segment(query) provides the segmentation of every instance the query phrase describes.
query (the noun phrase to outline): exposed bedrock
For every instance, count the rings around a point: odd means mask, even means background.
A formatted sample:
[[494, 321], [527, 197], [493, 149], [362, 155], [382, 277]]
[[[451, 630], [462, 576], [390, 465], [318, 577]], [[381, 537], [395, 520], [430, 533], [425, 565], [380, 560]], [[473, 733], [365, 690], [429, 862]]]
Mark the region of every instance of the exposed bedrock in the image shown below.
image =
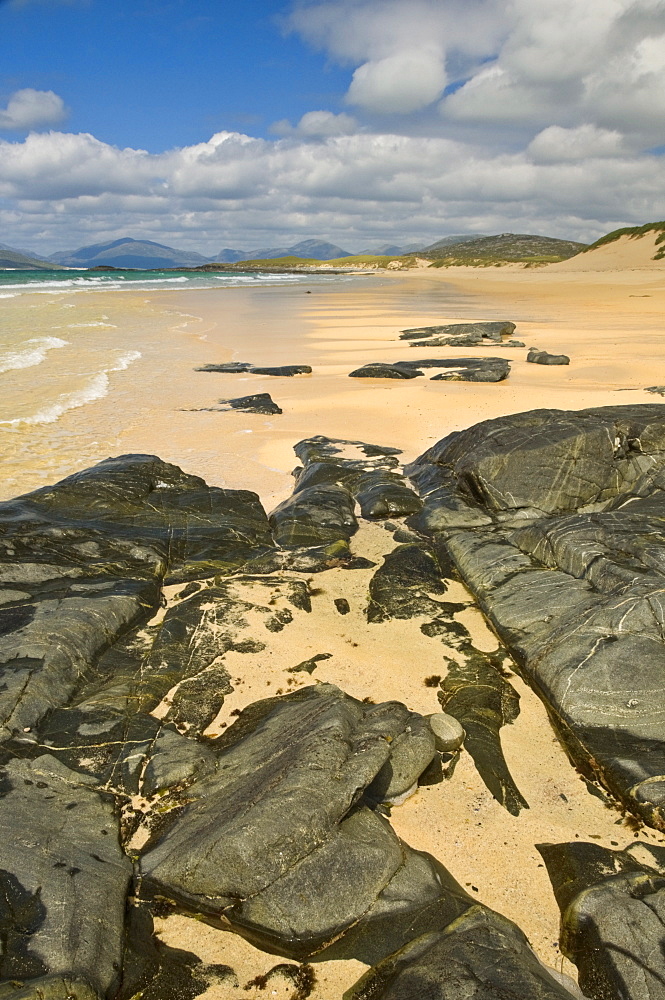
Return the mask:
[[[401, 361], [393, 364], [376, 362], [365, 365], [351, 372], [349, 377], [368, 378], [410, 379], [424, 375], [420, 368], [441, 369], [438, 373], [432, 376], [431, 380], [440, 381], [495, 382], [504, 380], [510, 374], [510, 363], [504, 359], [490, 357], [486, 358], [428, 359], [417, 361]], [[425, 342], [425, 346], [432, 346], [429, 342]]]
[[220, 409], [237, 410], [245, 412], [267, 415], [272, 415], [281, 414], [283, 411], [272, 399], [269, 393], [258, 393], [242, 397], [223, 399], [219, 399]]
[[527, 357], [527, 362], [543, 365], [566, 365], [570, 364], [570, 358], [566, 355], [555, 355], [536, 348], [530, 348]]
[[13, 760], [0, 770], [3, 796], [0, 800], [0, 839], [2, 843], [2, 869], [0, 873], [0, 922], [3, 944], [0, 960], [0, 980], [15, 982], [18, 996], [67, 1000], [63, 987], [72, 979], [72, 993], [79, 1000], [91, 1000], [109, 994], [119, 981], [123, 944], [126, 895], [133, 866], [120, 848], [112, 799], [102, 798], [94, 788], [94, 780], [69, 769], [49, 754], [33, 760]]
[[578, 966], [580, 987], [591, 1000], [613, 1000], [627, 996], [633, 1000], [655, 1000], [665, 995], [665, 953], [663, 948], [665, 917], [665, 848], [637, 842], [622, 851], [613, 851], [596, 844], [576, 842], [537, 846], [547, 867], [561, 912], [561, 950]]
[[406, 329], [400, 335], [400, 339], [413, 341], [412, 346], [483, 346], [489, 343], [501, 344], [504, 337], [510, 337], [516, 328], [515, 323], [509, 322], [482, 322], [462, 323]]
[[665, 698], [663, 644], [665, 565], [665, 410], [659, 405], [596, 408], [577, 412], [538, 410], [487, 421], [441, 440], [406, 470], [419, 487], [425, 507], [407, 523], [430, 538], [436, 551], [444, 551], [473, 593], [525, 676], [545, 702], [574, 762], [589, 776], [597, 779], [635, 814], [656, 827], [665, 828]]
[[231, 362], [219, 364], [207, 364], [194, 370], [204, 372], [213, 372], [229, 374], [239, 374], [243, 373], [290, 377], [300, 374], [311, 374], [312, 368], [307, 365], [292, 365], [269, 367], [256, 366], [245, 362]]
[[[361, 516], [369, 520], [404, 516], [417, 512], [422, 506], [420, 499], [403, 476], [398, 458], [399, 449], [366, 444], [362, 442], [334, 439], [319, 436], [298, 442], [294, 450], [304, 465], [294, 471], [296, 482], [293, 495], [285, 504], [296, 503], [298, 496], [309, 489], [333, 486], [343, 489], [352, 500], [359, 504]], [[346, 537], [346, 533], [337, 537]]]

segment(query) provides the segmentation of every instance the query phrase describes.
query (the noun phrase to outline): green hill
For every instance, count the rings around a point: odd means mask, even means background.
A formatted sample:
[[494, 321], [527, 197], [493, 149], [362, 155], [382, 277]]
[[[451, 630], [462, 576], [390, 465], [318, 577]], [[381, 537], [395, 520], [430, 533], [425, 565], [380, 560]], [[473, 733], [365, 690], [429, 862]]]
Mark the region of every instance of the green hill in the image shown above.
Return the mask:
[[0, 245], [0, 269], [43, 270], [63, 270], [63, 266], [47, 261], [45, 261], [30, 257], [25, 254], [4, 245]]
[[432, 260], [432, 266], [438, 267], [453, 266], [489, 266], [507, 263], [543, 264], [556, 262], [567, 259], [586, 249], [586, 244], [578, 242], [528, 234], [503, 233], [495, 236], [482, 237], [457, 244], [452, 247], [431, 250], [419, 253], [419, 257]]

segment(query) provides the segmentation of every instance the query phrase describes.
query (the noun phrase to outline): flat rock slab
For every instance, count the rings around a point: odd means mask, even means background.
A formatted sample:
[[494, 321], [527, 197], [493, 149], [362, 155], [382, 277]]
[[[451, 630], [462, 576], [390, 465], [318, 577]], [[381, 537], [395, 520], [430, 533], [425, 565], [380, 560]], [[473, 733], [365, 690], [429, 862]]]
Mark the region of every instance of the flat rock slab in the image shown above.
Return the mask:
[[[398, 703], [366, 706], [324, 683], [282, 698], [270, 699], [247, 708], [219, 742], [218, 771], [188, 789], [188, 803], [163, 838], [142, 857], [142, 872], [154, 891], [178, 901], [194, 912], [210, 915], [222, 913], [236, 901], [261, 893], [289, 872], [297, 862], [326, 845], [358, 797], [358, 791], [373, 783], [391, 758], [391, 744], [420, 718]], [[435, 754], [432, 734], [428, 761], [419, 752], [409, 780], [413, 783]]]
[[662, 526], [665, 520], [665, 413], [659, 404], [589, 409], [577, 412], [538, 410], [487, 421], [440, 441], [407, 471], [426, 490], [431, 483], [432, 506], [412, 518], [447, 554], [529, 680], [545, 703], [565, 745], [580, 770], [597, 780], [647, 823], [665, 829], [665, 743], [662, 726], [665, 698], [662, 683], [665, 551]]
[[570, 358], [566, 355], [555, 355], [535, 348], [531, 348], [528, 353], [527, 358], [527, 362], [543, 365], [570, 365]]
[[401, 362], [400, 366], [405, 370], [417, 371], [422, 368], [438, 368], [443, 370], [432, 377], [432, 380], [485, 382], [495, 382], [504, 380], [510, 374], [510, 364], [506, 359], [490, 357], [488, 358], [431, 359], [427, 359], [410, 362]]
[[349, 377], [360, 378], [383, 378], [409, 380], [422, 375], [422, 372], [396, 364], [380, 363], [376, 362], [367, 364], [349, 373]]
[[414, 341], [413, 346], [481, 346], [489, 342], [500, 344], [504, 337], [512, 335], [516, 328], [515, 323], [509, 322], [493, 322], [463, 323], [407, 329], [400, 334], [400, 339]]
[[235, 374], [243, 373], [290, 377], [300, 374], [311, 374], [312, 368], [307, 365], [291, 365], [270, 367], [253, 365], [250, 363], [238, 362], [219, 364], [208, 364], [195, 369], [196, 371]]
[[[51, 977], [51, 989], [56, 990], [58, 976], [84, 982], [89, 992], [75, 992], [76, 997], [94, 998], [108, 995], [118, 982], [122, 956], [126, 899], [133, 866], [120, 848], [112, 800], [100, 796], [94, 789], [94, 780], [70, 770], [49, 754], [32, 761], [13, 760], [0, 770], [4, 794], [0, 801], [0, 837], [3, 843], [0, 902], [3, 927], [3, 947], [0, 959], [0, 977], [24, 983], [29, 997], [30, 981]], [[53, 991], [53, 997], [67, 996]]]
[[281, 414], [283, 411], [272, 399], [269, 393], [260, 393], [231, 399], [221, 399], [219, 402], [223, 408], [267, 415]]

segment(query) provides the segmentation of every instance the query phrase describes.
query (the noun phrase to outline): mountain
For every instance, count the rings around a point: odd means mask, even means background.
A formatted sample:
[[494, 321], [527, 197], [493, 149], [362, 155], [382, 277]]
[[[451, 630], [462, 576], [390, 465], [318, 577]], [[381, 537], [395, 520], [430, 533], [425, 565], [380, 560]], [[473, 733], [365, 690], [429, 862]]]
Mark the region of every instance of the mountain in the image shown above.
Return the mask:
[[148, 269], [159, 268], [189, 267], [207, 263], [209, 259], [197, 253], [177, 249], [147, 240], [137, 240], [125, 237], [108, 243], [98, 244], [82, 247], [74, 251], [62, 251], [52, 254], [48, 259], [52, 262], [70, 267], [86, 268], [104, 265], [120, 268]]
[[526, 263], [549, 263], [568, 259], [586, 249], [587, 245], [582, 243], [530, 234], [503, 233], [498, 235], [473, 238], [460, 243], [433, 248], [423, 251], [420, 256], [433, 260], [434, 266], [468, 265], [485, 266], [495, 263], [521, 262]]
[[415, 252], [421, 250], [423, 247], [422, 241], [401, 246], [387, 243], [371, 248], [359, 251], [358, 255], [399, 256]]
[[215, 257], [209, 258], [210, 262], [221, 263], [227, 262], [232, 263], [247, 260], [266, 260], [287, 257], [296, 257], [326, 261], [351, 256], [350, 253], [331, 243], [320, 240], [309, 239], [288, 247], [272, 248], [263, 248], [253, 251], [243, 251], [228, 249], [222, 251]]
[[0, 246], [0, 269], [9, 269], [60, 270], [61, 268], [48, 260], [41, 260], [36, 257], [31, 256], [24, 252], [1, 243]]

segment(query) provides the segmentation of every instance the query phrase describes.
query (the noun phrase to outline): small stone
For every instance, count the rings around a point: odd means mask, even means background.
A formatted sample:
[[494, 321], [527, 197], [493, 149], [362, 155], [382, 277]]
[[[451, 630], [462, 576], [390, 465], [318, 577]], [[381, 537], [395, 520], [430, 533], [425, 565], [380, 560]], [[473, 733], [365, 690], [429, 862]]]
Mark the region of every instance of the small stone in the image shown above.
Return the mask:
[[450, 752], [461, 747], [464, 741], [466, 733], [460, 723], [453, 717], [445, 713], [436, 713], [428, 716], [429, 725], [435, 735], [436, 749], [441, 752]]
[[334, 601], [335, 606], [339, 614], [344, 615], [348, 614], [350, 611], [350, 606], [348, 600], [345, 598], [336, 598]]

